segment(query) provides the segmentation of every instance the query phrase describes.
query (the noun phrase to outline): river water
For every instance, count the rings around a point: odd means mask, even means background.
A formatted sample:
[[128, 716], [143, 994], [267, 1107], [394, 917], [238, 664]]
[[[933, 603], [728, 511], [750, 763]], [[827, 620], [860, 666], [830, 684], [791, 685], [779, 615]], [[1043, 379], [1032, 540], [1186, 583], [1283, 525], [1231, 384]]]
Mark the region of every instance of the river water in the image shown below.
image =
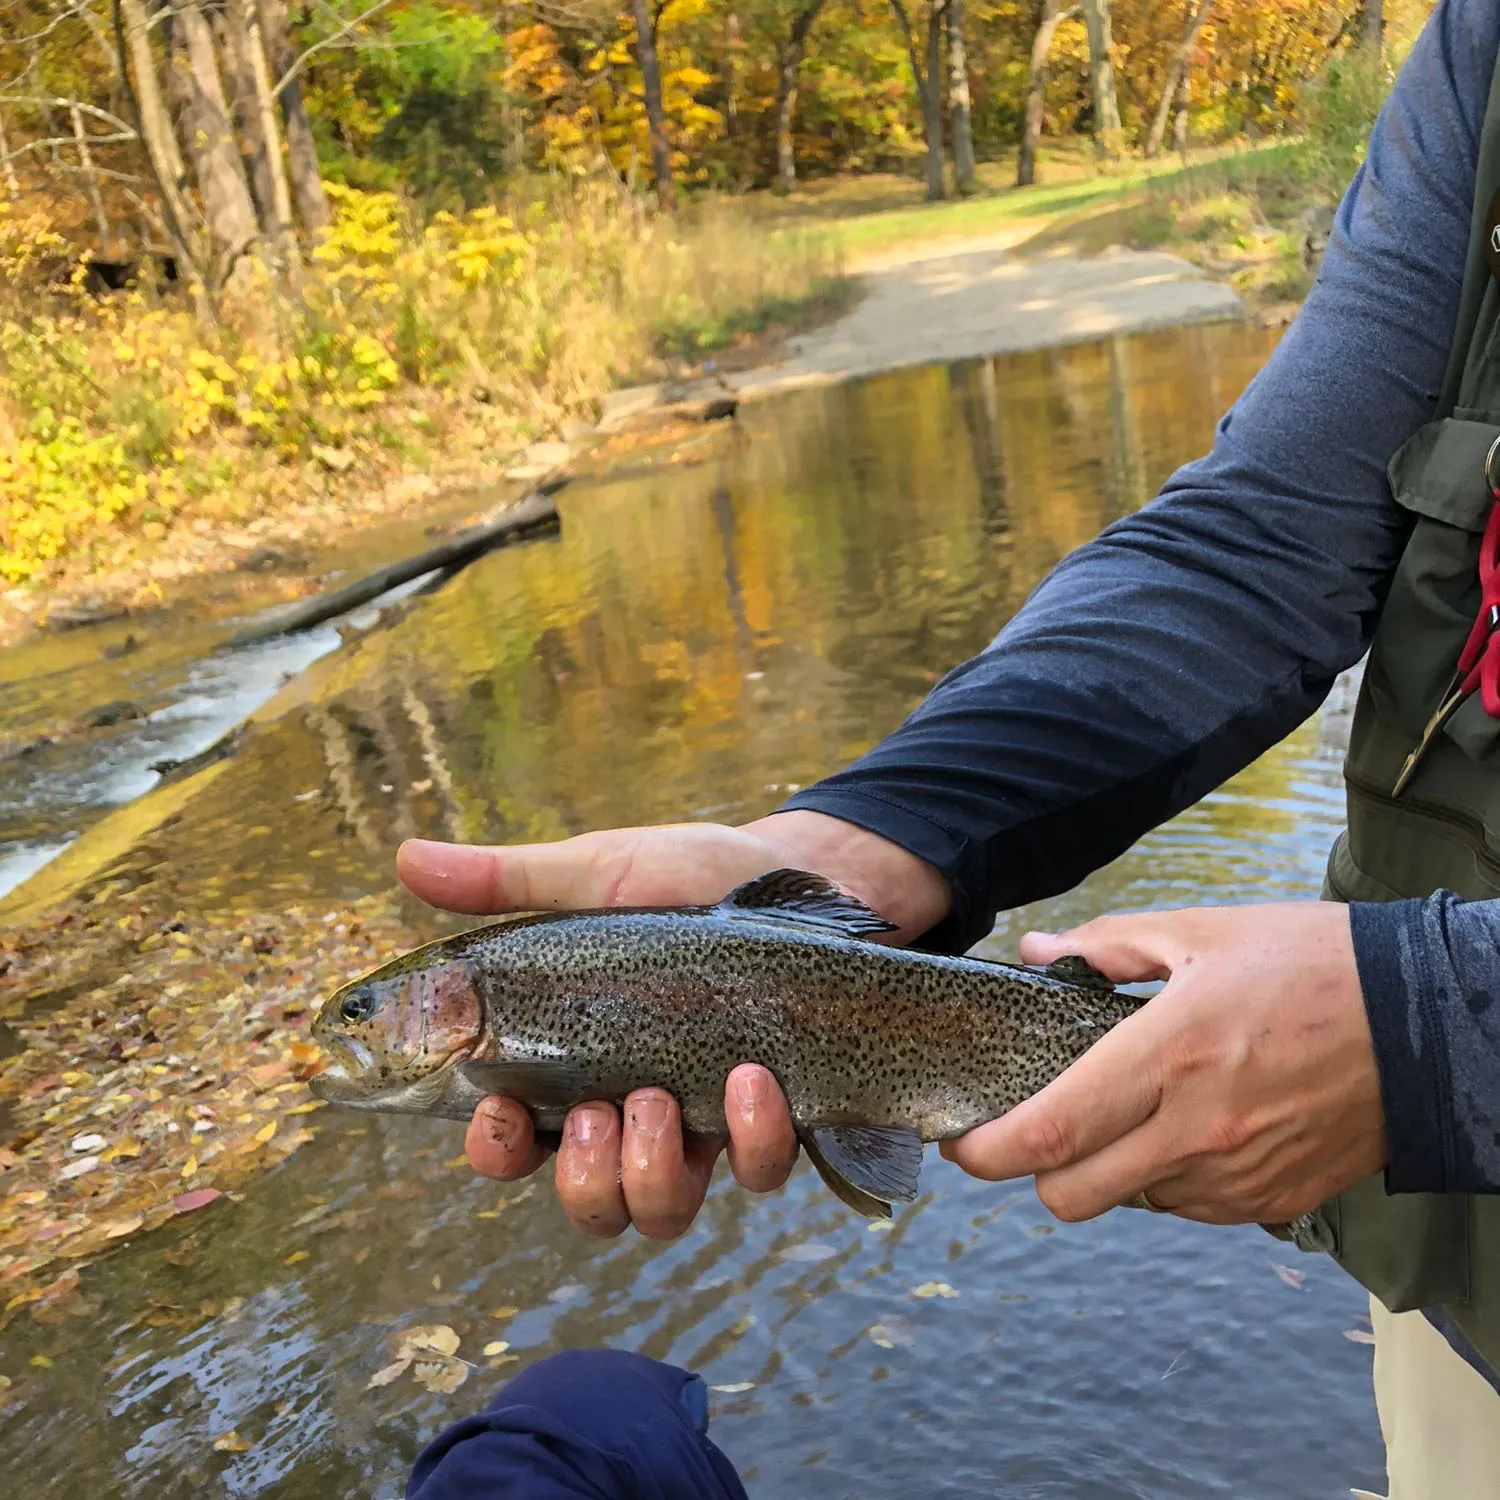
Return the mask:
[[[27, 1495], [393, 1497], [422, 1442], [486, 1399], [496, 1380], [554, 1349], [610, 1343], [698, 1368], [713, 1387], [713, 1434], [740, 1467], [756, 1500], [943, 1496], [1331, 1500], [1380, 1476], [1362, 1294], [1334, 1267], [1249, 1229], [1211, 1229], [1122, 1210], [1077, 1227], [1051, 1222], [1027, 1187], [978, 1184], [930, 1153], [920, 1200], [882, 1231], [854, 1219], [802, 1168], [783, 1194], [754, 1201], [720, 1178], [693, 1232], [671, 1245], [589, 1241], [567, 1230], [547, 1181], [500, 1188], [456, 1164], [462, 1130], [439, 1122], [339, 1115], [320, 1111], [314, 1143], [199, 1223], [145, 1237], [85, 1272], [90, 1318], [6, 1330], [0, 1370], [16, 1382], [0, 1438], [0, 1469]], [[1145, 500], [1175, 466], [1207, 446], [1216, 419], [1270, 352], [1273, 334], [1224, 324], [899, 374], [765, 401], [683, 463], [564, 493], [562, 538], [491, 555], [381, 627], [320, 658], [261, 715], [236, 756], [116, 861], [134, 902], [192, 911], [340, 902], [390, 887], [393, 843], [406, 834], [514, 841], [663, 818], [745, 819], [846, 760], [894, 725], [944, 669], [980, 647], [1063, 554]], [[1114, 908], [1313, 895], [1341, 810], [1339, 764], [1349, 699], [1340, 692], [1324, 713], [1210, 799], [1062, 898], [1005, 916], [983, 951], [1010, 955], [1019, 932]], [[450, 1324], [467, 1354], [500, 1337], [516, 1360], [439, 1396], [403, 1380], [366, 1390], [400, 1327]], [[65, 797], [45, 774], [25, 794], [50, 808], [39, 843], [67, 824]], [[213, 1448], [232, 1429], [244, 1452]]]

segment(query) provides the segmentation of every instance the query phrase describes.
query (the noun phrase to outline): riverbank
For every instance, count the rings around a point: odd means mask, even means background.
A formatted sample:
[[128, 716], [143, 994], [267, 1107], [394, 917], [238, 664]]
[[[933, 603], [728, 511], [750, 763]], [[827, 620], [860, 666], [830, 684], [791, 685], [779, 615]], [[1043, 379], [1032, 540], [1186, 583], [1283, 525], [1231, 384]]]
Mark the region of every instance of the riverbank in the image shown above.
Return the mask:
[[[907, 179], [878, 177], [814, 184], [785, 199], [761, 194], [731, 204], [698, 241], [708, 279], [740, 242], [729, 226], [756, 225], [764, 242], [790, 248], [759, 251], [738, 285], [667, 300], [655, 314], [657, 352], [636, 368], [663, 376], [650, 400], [611, 398], [599, 375], [568, 375], [569, 400], [550, 390], [530, 411], [482, 384], [471, 369], [456, 384], [393, 384], [341, 441], [312, 443], [305, 452], [281, 452], [245, 440], [222, 441], [195, 471], [214, 476], [202, 491], [138, 524], [107, 523], [108, 545], [91, 545], [45, 565], [34, 580], [0, 592], [0, 647], [33, 632], [162, 604], [189, 578], [232, 572], [276, 552], [326, 548], [376, 520], [412, 512], [536, 465], [526, 450], [542, 439], [552, 461], [595, 444], [594, 422], [630, 409], [638, 426], [647, 405], [719, 389], [718, 377], [693, 387], [708, 355], [747, 396], [803, 379], [836, 378], [917, 362], [968, 357], [1243, 312], [1289, 317], [1321, 246], [1299, 221], [1310, 193], [1281, 146], [1201, 154], [1190, 161], [1099, 169], [1074, 153], [1045, 168], [1050, 180], [1026, 190], [1008, 187], [1006, 162], [982, 168], [983, 196], [955, 203], [912, 204], [918, 189]], [[785, 259], [792, 285], [774, 290], [776, 266]]]

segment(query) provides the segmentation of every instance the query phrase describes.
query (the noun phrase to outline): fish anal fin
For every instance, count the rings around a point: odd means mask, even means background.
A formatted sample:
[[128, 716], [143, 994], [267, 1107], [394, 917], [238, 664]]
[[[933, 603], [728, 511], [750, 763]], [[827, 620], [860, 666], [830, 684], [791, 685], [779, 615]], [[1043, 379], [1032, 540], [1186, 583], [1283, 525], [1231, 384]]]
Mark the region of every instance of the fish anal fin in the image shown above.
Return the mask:
[[909, 1202], [918, 1195], [917, 1181], [923, 1154], [922, 1140], [914, 1130], [897, 1126], [813, 1125], [799, 1131], [806, 1151], [828, 1187], [849, 1207], [870, 1218], [889, 1218], [895, 1202]]
[[802, 925], [813, 924], [829, 928], [851, 937], [865, 937], [895, 930], [895, 924], [888, 922], [856, 898], [844, 892], [821, 875], [788, 868], [771, 871], [734, 889], [720, 905], [730, 912], [752, 914], [758, 919], [783, 920]]
[[1082, 956], [1074, 954], [1062, 957], [1045, 966], [1045, 972], [1052, 978], [1079, 988], [1101, 991], [1114, 991], [1115, 985], [1111, 979]]

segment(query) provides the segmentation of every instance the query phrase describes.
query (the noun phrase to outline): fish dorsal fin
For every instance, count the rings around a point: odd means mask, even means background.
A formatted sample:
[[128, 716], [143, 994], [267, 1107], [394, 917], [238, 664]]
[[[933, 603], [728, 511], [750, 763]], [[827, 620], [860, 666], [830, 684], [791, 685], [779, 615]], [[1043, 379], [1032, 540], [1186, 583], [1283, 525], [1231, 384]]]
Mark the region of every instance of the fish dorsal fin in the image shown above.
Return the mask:
[[813, 1125], [799, 1132], [808, 1155], [827, 1186], [849, 1207], [869, 1218], [891, 1218], [893, 1202], [909, 1202], [916, 1197], [924, 1147], [917, 1131], [897, 1126]]
[[731, 913], [752, 914], [759, 920], [781, 920], [804, 926], [819, 925], [850, 937], [862, 937], [895, 930], [895, 924], [889, 923], [853, 896], [844, 893], [824, 877], [806, 871], [784, 868], [764, 874], [736, 888], [721, 902], [721, 908]]
[[1045, 966], [1044, 972], [1052, 978], [1079, 988], [1098, 991], [1114, 991], [1114, 982], [1081, 955], [1067, 955]]

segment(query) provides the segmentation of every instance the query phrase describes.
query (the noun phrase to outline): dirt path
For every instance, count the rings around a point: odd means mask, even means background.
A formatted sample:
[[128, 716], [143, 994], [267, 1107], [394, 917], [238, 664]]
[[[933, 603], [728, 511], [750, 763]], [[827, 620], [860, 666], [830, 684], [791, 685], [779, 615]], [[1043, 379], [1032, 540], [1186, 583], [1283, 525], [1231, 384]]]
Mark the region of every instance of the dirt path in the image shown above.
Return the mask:
[[[733, 375], [732, 384], [746, 398], [924, 363], [982, 357], [1179, 324], [1241, 317], [1246, 309], [1236, 293], [1187, 262], [1166, 253], [1117, 249], [1092, 257], [1058, 255], [1027, 262], [1008, 249], [1015, 236], [1002, 236], [954, 251], [950, 245], [887, 257], [859, 277], [863, 294], [856, 308], [835, 323], [792, 340], [785, 358]], [[616, 393], [606, 404], [605, 430], [629, 412], [640, 412], [665, 399], [693, 399], [714, 394], [712, 384], [701, 382], [665, 393], [659, 386]]]

